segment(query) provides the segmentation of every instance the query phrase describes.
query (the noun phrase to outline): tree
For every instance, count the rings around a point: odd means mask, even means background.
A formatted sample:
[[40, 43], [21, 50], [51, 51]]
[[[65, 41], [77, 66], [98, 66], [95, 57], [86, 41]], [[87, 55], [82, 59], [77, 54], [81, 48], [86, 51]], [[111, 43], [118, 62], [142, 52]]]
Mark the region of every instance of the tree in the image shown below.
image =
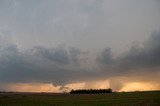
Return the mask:
[[102, 93], [112, 93], [112, 89], [110, 88], [106, 89], [80, 89], [76, 90], [72, 89], [70, 92], [70, 94], [89, 94]]

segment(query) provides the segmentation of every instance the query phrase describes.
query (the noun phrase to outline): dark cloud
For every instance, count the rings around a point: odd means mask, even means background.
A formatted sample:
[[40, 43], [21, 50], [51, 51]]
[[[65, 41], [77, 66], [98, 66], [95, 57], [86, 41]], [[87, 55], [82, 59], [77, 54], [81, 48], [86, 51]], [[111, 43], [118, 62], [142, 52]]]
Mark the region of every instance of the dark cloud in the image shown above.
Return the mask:
[[77, 65], [71, 64], [79, 61], [79, 55], [84, 55], [81, 51], [75, 48], [69, 48], [69, 50], [67, 50], [67, 48], [59, 46], [54, 48], [35, 47], [29, 50], [20, 51], [15, 45], [11, 45], [4, 48], [1, 48], [0, 59], [0, 81], [3, 82], [49, 82], [53, 81], [55, 85], [56, 84], [62, 84], [69, 83], [69, 81], [77, 80], [82, 79], [79, 77], [83, 77], [84, 73], [86, 74], [84, 75], [89, 75], [86, 73], [89, 73], [87, 69], [80, 65], [81, 64]]
[[[146, 71], [159, 71], [160, 63], [160, 32], [154, 32], [147, 41], [146, 41], [141, 45], [136, 44], [131, 47], [128, 51], [119, 56], [115, 58], [114, 59], [110, 49], [104, 49], [101, 53], [101, 55], [97, 57], [97, 62], [102, 65], [106, 66], [107, 69], [110, 65], [110, 67], [114, 67], [114, 70], [112, 69], [116, 73], [121, 73], [122, 71], [122, 74], [130, 72], [130, 70], [134, 70], [135, 72], [137, 69], [137, 73], [140, 69], [146, 69]], [[157, 68], [156, 70], [152, 70], [152, 68]]]
[[[114, 89], [115, 90], [119, 90], [123, 87], [124, 87], [126, 83], [131, 82], [139, 82], [143, 81], [146, 82], [159, 83], [160, 67], [160, 32], [153, 32], [147, 41], [146, 41], [142, 44], [135, 44], [126, 52], [121, 55], [114, 57], [113, 52], [112, 54], [111, 49], [107, 48], [103, 50], [97, 58], [96, 61], [98, 63], [98, 67], [100, 67], [99, 71], [101, 72], [101, 77], [105, 77], [109, 79], [110, 85], [110, 87]], [[122, 75], [122, 78], [118, 78], [121, 77]]]
[[34, 53], [42, 58], [49, 60], [52, 62], [58, 63], [61, 64], [69, 64], [70, 62], [69, 54], [68, 53], [66, 49], [62, 47], [52, 48], [37, 47], [36, 46], [33, 50]]
[[[60, 46], [49, 48], [38, 46], [31, 49], [23, 50], [18, 49], [16, 45], [10, 44], [6, 46], [2, 45], [0, 47], [0, 83], [14, 83], [21, 82], [19, 83], [27, 82], [25, 83], [34, 82], [39, 82], [48, 83], [52, 82], [54, 85], [58, 85], [65, 86], [65, 84], [77, 82], [106, 79], [110, 79], [112, 77], [127, 76], [131, 76], [145, 75], [149, 76], [151, 72], [153, 78], [155, 72], [159, 72], [160, 67], [160, 32], [154, 32], [150, 38], [145, 42], [141, 45], [133, 45], [129, 51], [115, 58], [112, 53], [110, 48], [107, 48], [102, 51], [96, 59], [96, 63], [94, 67], [88, 65], [87, 61], [83, 58], [88, 56], [87, 52], [84, 52], [76, 48], [72, 47]], [[120, 89], [123, 85], [122, 84], [123, 81], [118, 82], [114, 80], [110, 80], [110, 85], [116, 89]], [[147, 73], [148, 74], [144, 74], [144, 72]], [[144, 78], [140, 79], [141, 80]]]
[[134, 46], [130, 49], [128, 53], [124, 54], [125, 55], [118, 60], [122, 62], [119, 62], [120, 66], [126, 67], [131, 69], [142, 68], [148, 68], [159, 67], [160, 65], [160, 41], [159, 43], [160, 37], [160, 33], [156, 32], [154, 33], [152, 33], [151, 37], [147, 40], [149, 41], [143, 42], [145, 43], [141, 46], [143, 47], [138, 46]]
[[96, 60], [97, 62], [105, 65], [109, 65], [112, 64], [113, 61], [112, 56], [111, 49], [110, 48], [106, 48], [106, 50], [105, 48], [97, 58]]

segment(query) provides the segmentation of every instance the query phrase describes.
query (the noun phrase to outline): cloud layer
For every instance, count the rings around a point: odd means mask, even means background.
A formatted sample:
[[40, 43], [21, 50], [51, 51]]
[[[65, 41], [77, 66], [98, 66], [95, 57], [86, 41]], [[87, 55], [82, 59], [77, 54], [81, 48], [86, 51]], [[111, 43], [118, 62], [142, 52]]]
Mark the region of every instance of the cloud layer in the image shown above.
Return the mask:
[[149, 69], [155, 68], [155, 70], [151, 70], [154, 72], [159, 71], [159, 69], [156, 70], [156, 68], [159, 68], [160, 64], [160, 45], [159, 41], [160, 39], [160, 33], [158, 32], [154, 32], [147, 41], [146, 41], [142, 44], [135, 44], [126, 52], [119, 56], [115, 57], [112, 54], [111, 49], [108, 48], [103, 50], [99, 56], [97, 58], [97, 63], [101, 64], [108, 67], [108, 66], [112, 67], [116, 67], [118, 69], [122, 69], [119, 71], [126, 71], [133, 70], [135, 71], [141, 69], [145, 69], [149, 71], [152, 71]]
[[1, 48], [0, 63], [1, 68], [0, 71], [0, 78], [1, 82], [32, 82], [36, 81], [41, 82], [53, 82], [56, 84], [63, 84], [64, 82], [69, 83], [68, 81], [82, 77], [85, 72], [85, 74], [89, 73], [88, 70], [83, 67], [80, 62], [84, 61], [77, 56], [81, 55], [85, 55], [85, 54], [78, 50], [74, 48], [67, 49], [63, 47], [59, 46], [54, 48], [35, 47], [29, 50], [19, 51], [19, 49], [14, 45], [10, 45], [4, 48]]
[[[95, 67], [83, 65], [88, 64], [86, 59], [83, 58], [90, 54], [82, 51], [76, 48], [72, 47], [67, 47], [64, 45], [60, 45], [56, 47], [51, 48], [41, 47], [35, 47], [31, 49], [23, 50], [19, 50], [16, 45], [10, 44], [4, 47], [1, 43], [0, 50], [0, 79], [1, 83], [28, 83], [32, 82], [45, 83], [52, 83], [55, 85], [64, 85], [72, 83], [80, 82], [106, 79], [110, 79], [110, 84], [113, 83], [111, 86], [117, 81], [111, 79], [112, 77], [122, 77], [131, 76], [134, 81], [137, 77], [137, 80], [158, 81], [159, 83], [158, 76], [151, 79], [147, 79], [148, 76], [156, 76], [160, 74], [160, 59], [159, 61], [160, 55], [160, 32], [154, 32], [148, 40], [141, 45], [135, 45], [131, 47], [128, 51], [116, 57], [112, 54], [111, 49], [108, 48], [103, 50], [97, 57], [95, 61]], [[120, 86], [120, 82], [119, 82], [115, 85]]]
[[[84, 1], [80, 0], [33, 0], [35, 1], [27, 0], [1, 0], [0, 3], [0, 78], [0, 84], [19, 83], [41, 83], [52, 83], [56, 86], [61, 85], [61, 88], [65, 88], [67, 84], [76, 83], [84, 83], [93, 87], [94, 84], [90, 84], [89, 82], [96, 82], [107, 80], [110, 86], [116, 89], [120, 89], [125, 85], [124, 83], [135, 81], [159, 82], [160, 71], [160, 32], [158, 32], [160, 27], [160, 2], [156, 0], [144, 0], [140, 1], [126, 0], [119, 1], [115, 0], [88, 0]], [[136, 42], [133, 45], [132, 42]], [[153, 30], [154, 32], [150, 35]]]

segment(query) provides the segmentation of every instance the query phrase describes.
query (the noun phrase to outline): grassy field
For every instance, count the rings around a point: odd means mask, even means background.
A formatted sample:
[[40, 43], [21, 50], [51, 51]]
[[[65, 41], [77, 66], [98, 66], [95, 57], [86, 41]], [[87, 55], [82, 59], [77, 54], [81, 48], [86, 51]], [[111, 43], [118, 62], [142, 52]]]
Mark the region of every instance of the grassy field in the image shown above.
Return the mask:
[[44, 93], [0, 93], [0, 106], [160, 106], [160, 91], [152, 91], [148, 92], [125, 92], [117, 93], [99, 94], [62, 94]]

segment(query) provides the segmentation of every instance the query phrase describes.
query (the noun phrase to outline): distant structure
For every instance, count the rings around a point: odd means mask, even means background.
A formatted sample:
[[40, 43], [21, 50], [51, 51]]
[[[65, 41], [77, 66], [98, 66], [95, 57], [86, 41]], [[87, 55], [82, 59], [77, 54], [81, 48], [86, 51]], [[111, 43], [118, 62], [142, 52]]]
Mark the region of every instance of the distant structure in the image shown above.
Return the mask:
[[112, 93], [112, 89], [110, 88], [108, 89], [83, 89], [79, 90], [81, 89], [77, 90], [73, 90], [73, 88], [70, 92], [70, 94], [91, 94], [104, 93]]

